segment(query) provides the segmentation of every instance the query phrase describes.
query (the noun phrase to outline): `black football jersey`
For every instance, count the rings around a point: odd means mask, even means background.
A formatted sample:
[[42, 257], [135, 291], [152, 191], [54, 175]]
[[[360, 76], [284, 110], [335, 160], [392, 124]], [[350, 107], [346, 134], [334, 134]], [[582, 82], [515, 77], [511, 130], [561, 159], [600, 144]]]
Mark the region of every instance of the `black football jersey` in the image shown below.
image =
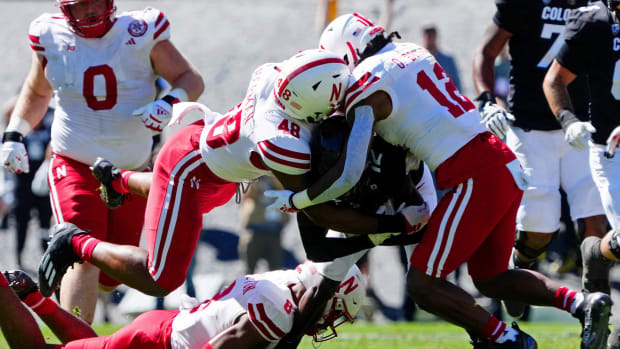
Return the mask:
[[[515, 125], [523, 129], [544, 130], [551, 130], [560, 129], [560, 125], [551, 111], [545, 98], [542, 85], [546, 71], [559, 51], [562, 45], [565, 22], [572, 11], [576, 8], [587, 4], [587, 0], [496, 0], [497, 10], [493, 20], [501, 28], [513, 34], [509, 40], [509, 52], [511, 57], [510, 88], [508, 99], [508, 109], [516, 118]], [[580, 77], [569, 85], [569, 93], [573, 96], [579, 96], [574, 105], [577, 116], [582, 120], [587, 120], [587, 100], [582, 97], [588, 94], [584, 79]]]
[[[559, 53], [557, 59], [560, 64], [575, 74], [587, 77], [590, 94], [590, 116], [591, 122], [597, 131], [592, 135], [592, 140], [597, 144], [604, 145], [612, 130], [620, 124], [620, 27], [617, 21], [608, 10], [606, 4], [600, 0], [574, 12], [567, 22], [565, 34], [566, 41]], [[574, 103], [577, 97], [571, 96]]]

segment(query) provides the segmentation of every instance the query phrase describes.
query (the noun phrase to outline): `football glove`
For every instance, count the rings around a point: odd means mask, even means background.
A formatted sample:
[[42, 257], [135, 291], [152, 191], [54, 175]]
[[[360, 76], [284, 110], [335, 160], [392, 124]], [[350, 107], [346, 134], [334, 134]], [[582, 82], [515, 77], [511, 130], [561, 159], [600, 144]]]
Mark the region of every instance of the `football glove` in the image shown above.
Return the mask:
[[572, 123], [566, 128], [565, 135], [565, 139], [570, 146], [579, 151], [581, 151], [587, 148], [587, 142], [590, 136], [590, 134], [596, 132], [596, 129], [588, 122], [577, 121]]
[[610, 158], [614, 157], [617, 148], [620, 142], [620, 126], [617, 126], [611, 133], [606, 142], [607, 146], [605, 154], [606, 157]]
[[294, 192], [287, 190], [268, 190], [264, 192], [264, 196], [269, 198], [273, 198], [276, 200], [265, 209], [270, 210], [278, 210], [285, 213], [294, 213], [300, 211], [295, 208], [291, 202], [291, 198]]
[[[430, 218], [431, 214], [427, 204], [423, 203], [422, 205], [416, 205], [406, 206], [397, 211], [399, 215], [404, 219], [406, 227], [406, 233], [411, 234], [419, 231], [426, 225]], [[390, 237], [388, 236], [386, 239]]]
[[172, 106], [177, 103], [182, 101], [187, 100], [187, 94], [182, 88], [175, 88], [168, 94], [160, 99], [159, 99], [133, 111], [132, 115], [140, 117], [146, 127], [150, 129], [155, 133], [161, 133], [168, 124], [172, 116]]
[[481, 109], [482, 121], [489, 130], [496, 135], [499, 139], [504, 139], [507, 132], [515, 120], [514, 116], [506, 111], [505, 109], [498, 105], [490, 102], [486, 102]]
[[3, 142], [0, 154], [0, 160], [4, 167], [8, 168], [12, 172], [17, 174], [29, 172], [29, 161], [27, 152], [23, 142], [23, 136], [18, 132], [13, 131], [11, 132], [5, 132], [3, 136]]

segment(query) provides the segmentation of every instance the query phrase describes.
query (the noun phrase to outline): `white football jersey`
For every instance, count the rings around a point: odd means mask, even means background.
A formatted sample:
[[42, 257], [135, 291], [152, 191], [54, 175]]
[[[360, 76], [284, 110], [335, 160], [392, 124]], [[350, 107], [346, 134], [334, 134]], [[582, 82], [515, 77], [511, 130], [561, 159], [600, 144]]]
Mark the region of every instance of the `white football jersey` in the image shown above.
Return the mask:
[[393, 109], [391, 115], [375, 124], [375, 131], [389, 143], [406, 147], [420, 160], [424, 161], [433, 170], [478, 134], [487, 131], [485, 126], [481, 123], [481, 117], [474, 104], [460, 93], [433, 56], [424, 48], [412, 43], [390, 43], [377, 54], [366, 59], [354, 69], [352, 82], [347, 90], [346, 103], [347, 113], [356, 104], [378, 90], [386, 91], [391, 98]]
[[163, 13], [153, 8], [147, 8], [142, 11], [127, 12], [118, 15], [112, 27], [102, 38], [83, 38], [73, 33], [62, 15], [43, 14], [31, 23], [29, 33], [32, 49], [40, 56], [46, 77], [55, 91], [56, 108], [52, 128], [52, 151], [87, 164], [92, 164], [98, 155], [104, 157], [121, 168], [134, 169], [144, 166], [149, 159], [152, 142], [152, 132], [144, 126], [140, 118], [131, 114], [136, 109], [153, 101], [156, 93], [154, 82], [156, 78], [151, 65], [150, 54], [155, 43], [170, 38], [169, 23]]
[[[221, 178], [233, 182], [251, 180], [270, 173], [270, 169], [292, 175], [302, 175], [310, 170], [310, 144], [312, 125], [289, 117], [275, 102], [273, 87], [278, 77], [278, 69], [276, 64], [270, 63], [263, 65], [254, 71], [244, 100], [212, 124], [205, 127], [201, 135], [200, 146], [203, 159], [211, 171]], [[261, 160], [270, 168], [264, 168], [260, 161]]]
[[293, 326], [294, 316], [297, 306], [294, 301], [289, 285], [299, 283], [298, 273], [293, 270], [283, 270], [245, 276], [237, 279], [230, 285], [212, 298], [189, 310], [182, 310], [172, 322], [171, 343], [171, 349], [199, 349], [220, 333], [233, 325], [240, 316], [247, 313], [250, 321], [264, 338], [271, 343], [269, 348], [273, 348], [285, 334], [289, 332]]

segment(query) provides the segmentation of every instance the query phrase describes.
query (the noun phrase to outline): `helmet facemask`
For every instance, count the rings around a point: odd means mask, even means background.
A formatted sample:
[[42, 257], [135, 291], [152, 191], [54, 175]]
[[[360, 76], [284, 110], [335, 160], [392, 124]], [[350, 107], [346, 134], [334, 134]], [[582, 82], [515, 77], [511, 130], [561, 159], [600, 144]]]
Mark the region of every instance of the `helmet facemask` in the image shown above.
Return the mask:
[[[116, 8], [114, 4], [114, 0], [57, 0], [57, 4], [61, 10], [72, 31], [78, 35], [87, 38], [95, 38], [103, 36], [111, 28], [114, 21]], [[98, 13], [85, 18], [76, 18], [71, 10], [75, 5], [91, 3], [98, 1], [105, 3], [105, 9]]]

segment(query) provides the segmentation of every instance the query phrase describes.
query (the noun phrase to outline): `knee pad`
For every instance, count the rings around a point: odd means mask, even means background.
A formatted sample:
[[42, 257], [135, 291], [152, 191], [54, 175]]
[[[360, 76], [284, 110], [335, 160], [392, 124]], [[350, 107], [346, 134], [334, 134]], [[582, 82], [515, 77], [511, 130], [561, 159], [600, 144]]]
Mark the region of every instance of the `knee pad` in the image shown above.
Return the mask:
[[[559, 231], [551, 232], [551, 239], [543, 246], [539, 248], [535, 248], [529, 247], [526, 243], [528, 239], [527, 236], [527, 232], [523, 231], [517, 230], [517, 238], [514, 245], [515, 249], [525, 256], [529, 259], [534, 260], [538, 258], [546, 249], [550, 244], [556, 237]], [[516, 256], [513, 260], [518, 267]]]
[[617, 230], [614, 230], [612, 234], [611, 238], [609, 241], [609, 246], [611, 251], [616, 258], [620, 259], [620, 240], [619, 242], [620, 236], [620, 232], [619, 234]]

